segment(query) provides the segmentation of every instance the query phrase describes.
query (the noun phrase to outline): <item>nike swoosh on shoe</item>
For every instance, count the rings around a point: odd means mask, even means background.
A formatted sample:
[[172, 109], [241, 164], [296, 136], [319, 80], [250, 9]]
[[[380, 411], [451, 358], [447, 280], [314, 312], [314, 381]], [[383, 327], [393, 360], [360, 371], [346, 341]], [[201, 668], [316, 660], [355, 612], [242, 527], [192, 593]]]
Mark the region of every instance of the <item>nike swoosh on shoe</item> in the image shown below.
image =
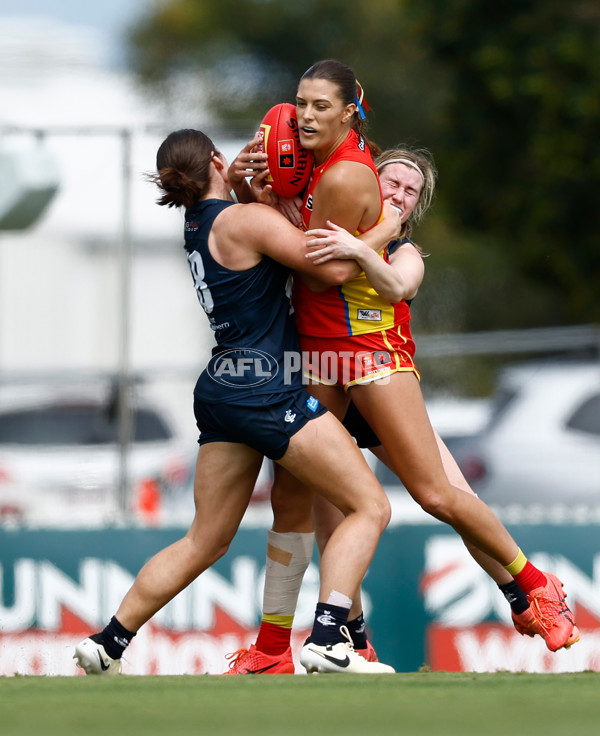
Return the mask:
[[318, 655], [334, 664], [343, 668], [348, 667], [350, 663], [350, 659], [347, 654], [343, 659], [339, 659], [314, 649], [311, 649], [312, 652]]
[[279, 664], [277, 663], [273, 663], [262, 668], [258, 669], [251, 670], [247, 668], [246, 669], [246, 674], [260, 674], [265, 672], [277, 666]]

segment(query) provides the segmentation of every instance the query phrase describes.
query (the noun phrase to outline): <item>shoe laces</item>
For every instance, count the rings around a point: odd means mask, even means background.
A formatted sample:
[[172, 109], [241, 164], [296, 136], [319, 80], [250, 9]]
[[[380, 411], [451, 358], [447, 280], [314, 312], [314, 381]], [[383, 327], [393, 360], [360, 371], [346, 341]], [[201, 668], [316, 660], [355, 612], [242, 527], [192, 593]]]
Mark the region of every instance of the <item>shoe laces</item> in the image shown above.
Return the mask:
[[225, 658], [231, 660], [229, 664], [229, 669], [234, 669], [250, 654], [249, 650], [245, 648], [241, 648], [234, 652], [225, 655]]
[[349, 632], [349, 630], [346, 625], [342, 625], [339, 630], [344, 637], [347, 641], [342, 643], [353, 651], [355, 651], [353, 641]]
[[560, 600], [554, 600], [542, 595], [537, 595], [530, 599], [530, 605], [534, 613], [535, 617], [545, 630], [548, 630], [554, 626], [562, 622], [562, 617], [573, 623], [570, 615], [570, 611], [565, 601], [566, 596]]

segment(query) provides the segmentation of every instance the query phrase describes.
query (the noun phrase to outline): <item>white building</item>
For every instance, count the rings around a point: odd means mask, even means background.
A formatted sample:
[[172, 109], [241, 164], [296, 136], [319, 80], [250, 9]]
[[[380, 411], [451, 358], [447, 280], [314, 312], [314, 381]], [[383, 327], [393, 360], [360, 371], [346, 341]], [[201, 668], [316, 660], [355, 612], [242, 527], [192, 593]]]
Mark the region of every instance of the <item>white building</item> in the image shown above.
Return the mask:
[[[32, 129], [47, 132], [41, 144], [57, 166], [60, 189], [38, 222], [23, 232], [0, 230], [0, 376], [15, 372], [77, 370], [115, 370], [122, 358], [123, 314], [124, 304], [130, 302], [130, 318], [128, 356], [132, 369], [199, 367], [204, 363], [212, 337], [197, 302], [182, 249], [181, 213], [155, 205], [157, 190], [144, 180], [144, 172], [152, 171], [158, 146], [168, 129], [207, 125], [206, 115], [199, 120], [193, 92], [178, 106], [166, 109], [137, 89], [128, 74], [101, 67], [101, 38], [90, 29], [43, 19], [4, 20], [0, 28], [0, 152], [30, 151], [40, 144], [31, 134]], [[124, 153], [131, 150], [131, 207], [124, 207]], [[129, 231], [133, 249], [129, 281], [122, 255], [124, 234]], [[219, 143], [231, 158], [244, 142]], [[131, 131], [131, 147], [127, 150], [121, 130]], [[131, 285], [129, 294], [123, 290], [124, 278]], [[7, 186], [6, 177], [0, 179], [0, 187]]]

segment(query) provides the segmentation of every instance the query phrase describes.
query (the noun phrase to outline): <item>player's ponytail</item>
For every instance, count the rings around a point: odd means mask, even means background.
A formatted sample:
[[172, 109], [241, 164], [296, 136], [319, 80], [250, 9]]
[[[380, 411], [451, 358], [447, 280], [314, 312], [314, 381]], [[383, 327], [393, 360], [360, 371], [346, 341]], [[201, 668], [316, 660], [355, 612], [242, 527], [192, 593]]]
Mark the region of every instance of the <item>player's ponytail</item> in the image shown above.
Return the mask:
[[210, 164], [214, 155], [219, 155], [210, 138], [200, 131], [189, 129], [183, 129], [172, 133], [164, 140], [157, 152], [156, 167], [158, 173], [149, 177], [163, 193], [157, 201], [160, 206], [192, 208], [204, 195], [210, 183]]

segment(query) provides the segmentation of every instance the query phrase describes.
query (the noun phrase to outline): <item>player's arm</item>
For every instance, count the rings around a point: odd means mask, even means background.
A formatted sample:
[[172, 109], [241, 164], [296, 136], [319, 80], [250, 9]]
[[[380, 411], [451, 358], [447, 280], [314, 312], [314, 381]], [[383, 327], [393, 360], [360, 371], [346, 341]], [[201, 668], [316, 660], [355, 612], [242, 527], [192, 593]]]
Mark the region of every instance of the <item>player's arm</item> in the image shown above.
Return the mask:
[[[355, 233], [360, 229], [367, 230], [377, 222], [381, 214], [381, 202], [379, 184], [373, 171], [363, 164], [352, 161], [341, 161], [329, 168], [320, 179], [314, 191], [310, 225], [310, 231], [325, 227], [328, 220], [335, 223], [351, 233]], [[325, 288], [317, 273], [313, 275], [307, 274], [302, 276], [305, 283], [312, 291], [319, 292]], [[357, 265], [353, 277], [358, 276], [362, 269]], [[382, 248], [391, 238], [377, 242]], [[363, 234], [359, 237], [369, 240], [374, 236]]]
[[353, 234], [359, 230], [369, 230], [378, 220], [381, 213], [381, 197], [378, 181], [373, 171], [363, 164], [353, 161], [340, 161], [329, 168], [320, 179], [313, 194], [313, 207], [310, 219], [310, 229], [320, 228], [325, 226], [328, 219]]
[[249, 268], [263, 256], [267, 256], [300, 274], [311, 275], [318, 271], [320, 281], [328, 285], [339, 285], [352, 278], [360, 272], [358, 265], [350, 260], [332, 260], [320, 266], [315, 266], [309, 258], [306, 246], [307, 237], [305, 233], [297, 229], [279, 213], [270, 207], [257, 203], [230, 207], [216, 219], [213, 229], [218, 228], [219, 251], [215, 257], [229, 268]]
[[[328, 223], [330, 236], [312, 239], [313, 231], [306, 233], [312, 237], [306, 245], [313, 250], [309, 254], [309, 258], [318, 265], [327, 263], [334, 259], [353, 259], [360, 267], [373, 287], [382, 298], [391, 303], [396, 303], [404, 299], [410, 299], [415, 296], [424, 276], [424, 266], [422, 256], [412, 244], [406, 243], [398, 247], [391, 257], [389, 264], [374, 250], [360, 240], [332, 223]], [[324, 230], [319, 230], [315, 233], [324, 233]]]
[[229, 183], [239, 202], [246, 203], [258, 201], [258, 190], [252, 187], [248, 181], [248, 177], [254, 177], [268, 170], [267, 153], [257, 151], [257, 147], [261, 141], [261, 135], [257, 132], [251, 141], [248, 142], [230, 165], [227, 172]]
[[296, 227], [302, 230], [302, 218], [301, 214], [302, 204], [302, 198], [298, 196], [289, 198], [286, 198], [276, 194], [273, 190], [272, 185], [266, 182], [266, 178], [269, 173], [268, 168], [252, 178], [250, 185], [255, 194], [255, 201], [271, 206], [278, 211]]
[[[310, 240], [304, 239], [304, 258], [297, 259], [299, 254], [293, 253], [295, 265], [289, 265], [296, 273], [300, 273], [305, 278], [324, 286], [338, 285], [357, 277], [364, 269], [364, 265], [357, 259], [352, 260], [352, 256], [337, 258], [333, 255], [329, 258], [322, 259], [317, 265], [312, 257], [311, 246], [316, 249], [317, 255], [322, 249], [321, 243], [327, 243], [331, 235], [332, 229], [316, 231], [310, 231], [304, 235], [310, 234]], [[387, 217], [367, 234], [363, 234], [358, 237], [354, 237], [341, 228], [334, 228], [339, 235], [343, 234], [348, 242], [352, 241], [358, 246], [356, 252], [363, 254], [368, 251], [374, 259], [369, 261], [369, 269], [374, 260], [380, 261], [387, 265], [377, 253], [391, 240], [398, 236], [401, 225], [401, 219], [397, 210], [390, 206], [386, 206]], [[283, 255], [275, 256], [268, 254], [282, 262]], [[299, 241], [295, 239], [295, 248]], [[368, 239], [368, 244], [363, 238]]]
[[390, 266], [396, 274], [401, 287], [402, 299], [412, 300], [416, 295], [424, 277], [425, 270], [423, 256], [415, 246], [411, 243], [404, 243], [398, 247], [396, 251], [390, 256]]
[[273, 190], [271, 185], [266, 182], [266, 178], [269, 174], [267, 153], [256, 151], [257, 146], [261, 140], [260, 133], [257, 133], [253, 139], [248, 142], [229, 167], [228, 172], [228, 181], [239, 203], [261, 202], [275, 208], [297, 227], [302, 227], [301, 209], [302, 201], [301, 197], [287, 198], [279, 197]]

